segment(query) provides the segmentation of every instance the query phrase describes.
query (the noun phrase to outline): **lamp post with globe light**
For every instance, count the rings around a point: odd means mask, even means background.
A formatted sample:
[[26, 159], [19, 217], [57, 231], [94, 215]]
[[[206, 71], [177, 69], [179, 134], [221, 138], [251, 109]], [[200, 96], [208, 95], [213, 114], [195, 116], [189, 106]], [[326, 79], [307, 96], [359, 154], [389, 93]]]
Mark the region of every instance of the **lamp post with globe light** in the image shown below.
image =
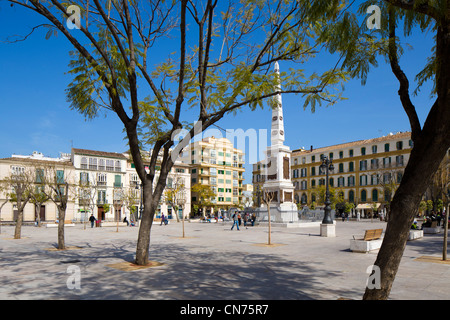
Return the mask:
[[322, 223], [323, 224], [333, 224], [333, 221], [331, 215], [331, 209], [330, 205], [331, 205], [329, 189], [329, 171], [334, 171], [334, 167], [332, 163], [332, 159], [328, 159], [328, 157], [322, 155], [321, 160], [322, 160], [322, 164], [320, 165], [320, 169], [322, 173], [325, 172], [326, 174], [326, 185], [325, 202], [324, 217]]
[[320, 232], [322, 237], [335, 237], [335, 226], [332, 219], [331, 214], [331, 209], [330, 205], [331, 205], [329, 189], [329, 172], [334, 170], [334, 167], [332, 163], [332, 159], [327, 159], [329, 158], [323, 155], [321, 157], [322, 163], [320, 166], [321, 173], [325, 172], [326, 176], [326, 185], [325, 200], [324, 217], [322, 221], [321, 228]]

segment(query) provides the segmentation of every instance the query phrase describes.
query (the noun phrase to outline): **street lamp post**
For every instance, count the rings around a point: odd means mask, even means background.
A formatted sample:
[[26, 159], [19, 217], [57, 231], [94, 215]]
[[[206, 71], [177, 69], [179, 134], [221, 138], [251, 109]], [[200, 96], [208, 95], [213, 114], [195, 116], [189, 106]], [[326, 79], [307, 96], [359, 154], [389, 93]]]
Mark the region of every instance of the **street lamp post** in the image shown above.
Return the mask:
[[332, 163], [332, 159], [328, 159], [326, 156], [322, 156], [321, 161], [322, 159], [322, 165], [321, 163], [320, 168], [321, 170], [326, 172], [326, 185], [325, 202], [324, 217], [322, 223], [323, 224], [333, 224], [333, 220], [331, 216], [331, 207], [329, 188], [329, 171], [333, 171], [334, 167]]
[[329, 171], [333, 171], [334, 167], [332, 163], [332, 159], [328, 159], [328, 157], [321, 155], [322, 164], [320, 166], [321, 173], [325, 171], [326, 175], [326, 185], [325, 202], [324, 217], [322, 221], [321, 228], [321, 236], [326, 237], [335, 237], [335, 228], [331, 214], [331, 209], [330, 205], [331, 205], [329, 189]]

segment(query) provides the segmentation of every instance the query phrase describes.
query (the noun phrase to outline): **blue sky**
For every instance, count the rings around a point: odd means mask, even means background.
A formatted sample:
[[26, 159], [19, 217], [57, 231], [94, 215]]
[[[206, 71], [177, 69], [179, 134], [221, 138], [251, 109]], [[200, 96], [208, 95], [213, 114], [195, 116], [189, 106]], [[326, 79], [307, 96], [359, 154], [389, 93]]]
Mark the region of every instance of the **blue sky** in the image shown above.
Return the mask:
[[[109, 113], [87, 122], [83, 116], [70, 109], [65, 96], [65, 90], [70, 82], [70, 76], [65, 74], [68, 70], [69, 52], [73, 48], [62, 34], [45, 41], [46, 29], [38, 30], [25, 41], [16, 43], [5, 43], [7, 37], [17, 34], [22, 35], [27, 34], [33, 26], [46, 21], [35, 13], [1, 2], [0, 7], [0, 98], [1, 115], [0, 138], [0, 158], [8, 157], [14, 154], [30, 154], [34, 151], [39, 151], [48, 156], [57, 157], [60, 152], [70, 152], [71, 147], [116, 152], [122, 152], [127, 149], [121, 123], [115, 114]], [[320, 107], [313, 113], [302, 108], [303, 102], [300, 96], [290, 95], [282, 95], [283, 103], [286, 143], [292, 150], [302, 147], [321, 147], [345, 142], [378, 137], [394, 132], [410, 130], [409, 123], [400, 103], [398, 95], [398, 83], [387, 64], [381, 59], [379, 66], [371, 70], [366, 85], [362, 86], [359, 80], [352, 80], [345, 85], [344, 95], [349, 100], [342, 101], [330, 107]], [[406, 51], [400, 62], [411, 82], [424, 65], [432, 47], [431, 37], [417, 32], [408, 41], [413, 47], [413, 51]], [[216, 123], [223, 129], [270, 129], [271, 117], [271, 109], [251, 111], [244, 107], [236, 116], [230, 115]], [[411, 97], [423, 124], [432, 102], [429, 96], [429, 87], [427, 83], [418, 97]], [[251, 164], [246, 164], [245, 183], [251, 183]], [[280, 62], [281, 71], [288, 69], [284, 62]], [[416, 86], [412, 83], [412, 91]]]

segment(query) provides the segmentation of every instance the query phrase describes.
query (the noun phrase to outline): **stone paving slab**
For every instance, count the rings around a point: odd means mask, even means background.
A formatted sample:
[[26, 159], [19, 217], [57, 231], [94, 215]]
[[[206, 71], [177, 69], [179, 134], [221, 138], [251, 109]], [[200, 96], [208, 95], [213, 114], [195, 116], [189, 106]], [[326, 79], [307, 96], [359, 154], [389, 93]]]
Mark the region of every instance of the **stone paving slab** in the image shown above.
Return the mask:
[[[364, 254], [350, 252], [349, 245], [353, 235], [363, 234], [366, 229], [385, 228], [387, 223], [378, 221], [345, 222], [337, 221], [335, 238], [320, 237], [320, 227], [286, 228], [272, 228], [272, 246], [267, 246], [268, 232], [267, 227], [252, 227], [230, 230], [232, 223], [185, 223], [186, 238], [182, 238], [181, 223], [172, 223], [166, 226], [154, 225], [151, 232], [150, 260], [160, 264], [150, 268], [139, 268], [131, 270], [110, 267], [134, 260], [138, 231], [138, 227], [119, 227], [119, 232], [114, 228], [85, 228], [81, 224], [66, 229], [66, 245], [76, 249], [60, 251], [48, 250], [56, 246], [58, 230], [24, 226], [22, 232], [23, 239], [13, 240], [14, 227], [2, 226], [0, 237], [0, 300], [45, 300], [49, 299], [66, 300], [149, 300], [317, 300], [362, 299], [368, 275], [367, 268], [375, 262], [377, 251]], [[433, 235], [425, 235], [423, 239], [408, 242], [389, 298], [394, 300], [413, 299], [450, 299], [450, 264], [434, 263], [433, 258], [424, 259], [419, 257], [441, 257], [443, 233]], [[73, 270], [78, 270], [80, 277], [79, 288], [73, 288]]]

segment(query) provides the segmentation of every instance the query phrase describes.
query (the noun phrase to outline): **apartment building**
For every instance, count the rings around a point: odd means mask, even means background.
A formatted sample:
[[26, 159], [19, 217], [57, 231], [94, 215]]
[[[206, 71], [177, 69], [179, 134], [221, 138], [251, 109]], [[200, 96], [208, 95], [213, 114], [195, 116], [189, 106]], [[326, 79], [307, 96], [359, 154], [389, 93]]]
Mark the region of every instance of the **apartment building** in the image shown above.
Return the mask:
[[78, 192], [77, 196], [74, 220], [79, 222], [88, 220], [91, 213], [99, 220], [116, 221], [122, 221], [125, 216], [126, 202], [125, 196], [128, 188], [124, 183], [126, 178], [127, 158], [121, 153], [72, 148], [71, 156], [71, 160], [74, 166], [78, 180]]
[[[410, 132], [403, 132], [376, 138], [351, 142], [318, 148], [302, 149], [293, 150], [291, 162], [292, 178], [294, 186], [294, 201], [303, 205], [308, 205], [318, 200], [318, 188], [325, 184], [326, 174], [320, 171], [321, 157], [325, 156], [333, 160], [334, 171], [329, 173], [329, 185], [334, 188], [343, 196], [344, 200], [353, 203], [361, 208], [369, 208], [372, 203], [385, 203], [391, 195], [386, 190], [388, 185], [398, 186], [402, 177], [404, 169], [409, 159], [409, 155], [412, 147], [412, 141], [410, 137]], [[256, 193], [261, 190], [265, 178], [262, 174], [261, 162], [253, 165], [253, 182]]]
[[[42, 153], [36, 151], [31, 155], [12, 155], [11, 157], [0, 159], [0, 180], [3, 188], [0, 192], [0, 221], [7, 222], [12, 222], [17, 221], [18, 215], [17, 204], [12, 201], [11, 193], [14, 193], [14, 186], [5, 182], [8, 178], [16, 175], [21, 177], [24, 181], [23, 185], [34, 194], [38, 195], [43, 187], [45, 179], [52, 179], [56, 178], [59, 184], [69, 183], [75, 179], [75, 169], [71, 162], [69, 154], [61, 154], [59, 158], [44, 157]], [[46, 200], [37, 211], [34, 201], [29, 201], [24, 208], [22, 221], [27, 222], [33, 222], [37, 220], [38, 214], [40, 221], [56, 221], [59, 217], [59, 211], [55, 203], [50, 200]], [[69, 193], [65, 219], [72, 220], [75, 213], [75, 200]]]
[[[191, 210], [191, 189], [190, 166], [178, 160], [174, 164], [167, 177], [166, 187], [154, 217], [156, 219], [160, 219], [163, 213], [168, 219], [176, 219], [175, 207], [178, 207], [178, 219], [189, 218]], [[129, 187], [130, 198], [135, 200], [132, 206], [136, 207], [132, 210], [140, 213], [142, 208], [140, 207], [142, 194], [141, 193], [141, 182], [136, 172], [134, 164], [130, 155], [128, 154], [124, 154], [127, 158], [127, 168], [126, 183]], [[154, 182], [155, 187], [159, 176], [159, 164], [161, 159], [158, 157], [156, 168], [156, 172]], [[175, 199], [169, 199], [167, 192], [169, 190], [175, 194]], [[150, 159], [148, 152], [144, 157], [144, 159]]]
[[[243, 167], [244, 161], [244, 152], [234, 147], [231, 141], [225, 138], [206, 137], [199, 141], [193, 142], [185, 148], [183, 152], [180, 156], [183, 163], [190, 164], [191, 170], [191, 187], [197, 183], [210, 186], [215, 194], [210, 200], [211, 206], [207, 208], [205, 213], [212, 213], [216, 209], [226, 210], [232, 207], [236, 207], [243, 203], [243, 184], [245, 168]], [[191, 197], [192, 205], [198, 205], [200, 209], [204, 206], [201, 202], [198, 194], [192, 193]]]

